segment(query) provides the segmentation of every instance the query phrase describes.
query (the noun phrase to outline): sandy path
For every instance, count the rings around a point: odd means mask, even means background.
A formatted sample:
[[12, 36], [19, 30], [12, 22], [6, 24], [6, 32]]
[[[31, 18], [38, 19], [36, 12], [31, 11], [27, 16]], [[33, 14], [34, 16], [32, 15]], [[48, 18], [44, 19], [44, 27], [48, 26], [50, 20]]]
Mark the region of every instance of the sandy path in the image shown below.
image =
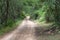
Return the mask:
[[36, 36], [35, 35], [35, 31], [36, 23], [33, 22], [29, 20], [26, 21], [25, 19], [16, 29], [17, 30], [15, 30], [11, 33], [9, 33], [9, 34], [5, 36], [1, 39], [0, 40], [37, 40]]

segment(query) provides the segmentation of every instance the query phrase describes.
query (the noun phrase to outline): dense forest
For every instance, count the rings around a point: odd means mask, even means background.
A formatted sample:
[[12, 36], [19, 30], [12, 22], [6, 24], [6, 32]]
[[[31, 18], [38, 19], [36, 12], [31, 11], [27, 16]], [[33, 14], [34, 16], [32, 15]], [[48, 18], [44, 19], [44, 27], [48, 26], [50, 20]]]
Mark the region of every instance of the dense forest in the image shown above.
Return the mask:
[[31, 15], [31, 19], [34, 20], [35, 20], [40, 23], [40, 22], [51, 23], [52, 21], [53, 25], [51, 27], [56, 29], [56, 27], [59, 31], [60, 27], [60, 0], [0, 0], [0, 33], [1, 31], [0, 35], [1, 34], [10, 30], [16, 27], [12, 26], [15, 25], [17, 21], [22, 21], [25, 17], [29, 15], [30, 17]]

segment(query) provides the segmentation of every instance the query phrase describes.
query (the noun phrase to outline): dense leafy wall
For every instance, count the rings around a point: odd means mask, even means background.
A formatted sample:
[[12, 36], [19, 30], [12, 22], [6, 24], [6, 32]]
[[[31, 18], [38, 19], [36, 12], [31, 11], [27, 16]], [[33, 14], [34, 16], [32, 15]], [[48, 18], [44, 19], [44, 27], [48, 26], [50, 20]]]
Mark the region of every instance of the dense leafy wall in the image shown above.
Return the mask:
[[26, 15], [30, 15], [31, 17], [31, 19], [38, 20], [40, 23], [40, 21], [53, 22], [57, 22], [55, 23], [60, 22], [60, 15], [59, 17], [60, 13], [60, 1], [58, 0], [0, 0], [0, 28], [6, 27], [9, 26], [11, 27], [13, 23], [14, 24], [16, 21], [17, 20], [19, 19], [20, 20], [24, 19]]

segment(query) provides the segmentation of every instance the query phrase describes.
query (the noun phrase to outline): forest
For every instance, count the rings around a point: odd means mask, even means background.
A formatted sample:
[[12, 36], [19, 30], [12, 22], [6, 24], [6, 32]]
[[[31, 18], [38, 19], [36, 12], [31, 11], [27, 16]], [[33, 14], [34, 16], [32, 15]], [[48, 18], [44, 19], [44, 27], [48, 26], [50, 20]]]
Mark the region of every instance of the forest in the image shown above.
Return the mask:
[[30, 19], [35, 21], [39, 23], [43, 22], [44, 23], [49, 24], [47, 23], [52, 23], [52, 24], [49, 28], [48, 30], [52, 30], [53, 31], [58, 30], [60, 33], [60, 0], [0, 0], [0, 35], [4, 35], [2, 34], [9, 32], [17, 27], [17, 26], [21, 21], [22, 23], [22, 19], [23, 21], [26, 16], [30, 16], [31, 18]]

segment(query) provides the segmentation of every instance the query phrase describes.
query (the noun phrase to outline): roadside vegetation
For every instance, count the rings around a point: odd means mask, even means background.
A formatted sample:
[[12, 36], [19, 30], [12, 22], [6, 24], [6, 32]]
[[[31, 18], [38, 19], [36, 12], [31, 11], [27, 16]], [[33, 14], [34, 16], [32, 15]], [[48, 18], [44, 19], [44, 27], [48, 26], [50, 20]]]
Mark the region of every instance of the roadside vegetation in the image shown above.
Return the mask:
[[29, 15], [30, 17], [31, 15], [31, 20], [34, 20], [38, 23], [44, 23], [49, 24], [47, 23], [52, 23], [52, 25], [48, 27], [49, 28], [45, 30], [47, 31], [48, 29], [48, 32], [52, 31], [50, 32], [55, 32], [57, 31], [55, 30], [60, 31], [60, 22], [59, 24], [60, 20], [60, 0], [0, 0], [0, 35], [10, 31], [14, 29], [16, 29], [14, 28], [18, 26], [15, 26], [19, 24], [17, 22], [21, 21], [20, 22], [25, 18], [25, 17]]

